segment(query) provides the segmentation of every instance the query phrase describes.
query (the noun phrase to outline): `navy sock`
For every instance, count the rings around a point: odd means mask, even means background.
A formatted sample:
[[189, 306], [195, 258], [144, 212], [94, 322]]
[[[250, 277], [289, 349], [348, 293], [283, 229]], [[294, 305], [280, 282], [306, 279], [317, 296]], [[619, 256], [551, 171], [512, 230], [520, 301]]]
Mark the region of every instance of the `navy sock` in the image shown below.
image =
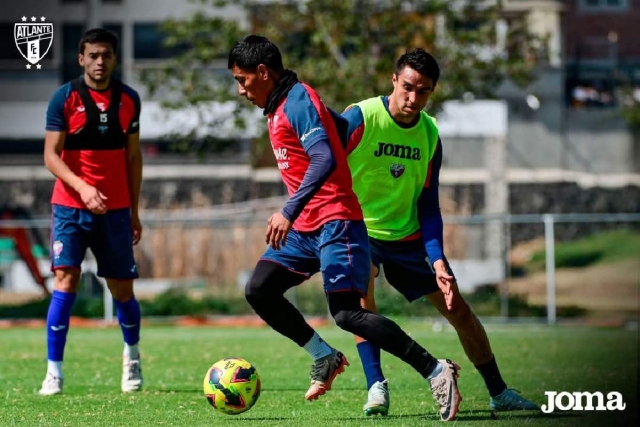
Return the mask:
[[141, 314], [139, 303], [133, 296], [129, 301], [123, 303], [116, 300], [114, 302], [117, 311], [117, 315], [125, 343], [129, 345], [133, 345], [138, 344], [140, 338]]
[[376, 382], [385, 380], [381, 367], [381, 349], [366, 341], [357, 344], [357, 348], [363, 367], [367, 383], [367, 390]]
[[63, 361], [64, 352], [72, 308], [76, 297], [76, 293], [70, 293], [54, 290], [52, 296], [49, 307], [47, 317], [47, 340], [48, 360], [58, 362]]
[[495, 397], [501, 393], [508, 387], [501, 376], [501, 375], [494, 356], [490, 362], [480, 365], [475, 366], [480, 373], [483, 379], [491, 397]]

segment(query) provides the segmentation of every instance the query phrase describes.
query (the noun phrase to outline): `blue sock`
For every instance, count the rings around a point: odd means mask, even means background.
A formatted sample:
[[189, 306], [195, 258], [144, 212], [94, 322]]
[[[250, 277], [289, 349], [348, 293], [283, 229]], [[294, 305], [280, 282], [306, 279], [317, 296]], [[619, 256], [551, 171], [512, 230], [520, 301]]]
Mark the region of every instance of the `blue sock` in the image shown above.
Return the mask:
[[47, 338], [48, 360], [59, 362], [63, 361], [64, 352], [72, 308], [76, 297], [76, 293], [70, 293], [54, 290], [52, 296], [49, 307], [47, 317]]
[[370, 389], [373, 384], [378, 381], [382, 382], [385, 378], [381, 368], [381, 349], [366, 341], [357, 344], [357, 348], [363, 367], [367, 383], [367, 389]]
[[117, 315], [125, 343], [129, 345], [137, 345], [140, 339], [141, 313], [139, 303], [133, 296], [129, 301], [123, 303], [116, 300], [114, 302], [117, 311]]
[[313, 359], [315, 361], [324, 357], [331, 355], [333, 350], [315, 331], [314, 334], [310, 340], [303, 347], [310, 355]]

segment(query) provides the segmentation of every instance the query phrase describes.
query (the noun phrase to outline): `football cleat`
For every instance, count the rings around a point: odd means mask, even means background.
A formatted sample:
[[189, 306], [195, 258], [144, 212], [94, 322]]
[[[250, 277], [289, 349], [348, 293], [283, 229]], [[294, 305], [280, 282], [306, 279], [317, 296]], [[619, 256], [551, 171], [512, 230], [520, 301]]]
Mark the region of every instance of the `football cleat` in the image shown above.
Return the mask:
[[454, 420], [458, 412], [460, 403], [462, 399], [457, 386], [457, 380], [459, 376], [458, 372], [461, 368], [449, 359], [443, 359], [438, 361], [442, 366], [442, 371], [435, 378], [429, 379], [432, 394], [440, 408], [440, 412], [441, 420], [446, 421]]
[[42, 385], [41, 389], [39, 390], [39, 394], [43, 396], [56, 395], [62, 393], [63, 385], [63, 379], [55, 376], [50, 373], [47, 373]]
[[380, 415], [387, 416], [390, 404], [390, 399], [388, 387], [388, 380], [374, 382], [368, 392], [368, 399], [363, 408], [365, 415], [368, 416], [379, 414]]
[[139, 391], [142, 389], [143, 381], [142, 373], [141, 364], [140, 358], [136, 359], [128, 359], [124, 358], [123, 361], [123, 368], [121, 384], [121, 388], [123, 392], [130, 392]]
[[332, 382], [338, 374], [342, 373], [349, 364], [345, 356], [340, 352], [336, 350], [333, 350], [332, 354], [326, 357], [317, 360], [311, 368], [311, 383], [310, 387], [305, 395], [305, 399], [310, 401], [318, 399], [318, 397], [324, 394], [331, 389]]
[[520, 396], [519, 391], [514, 389], [510, 389], [506, 388], [500, 395], [490, 398], [490, 409], [493, 411], [506, 411], [529, 410], [539, 410], [538, 405]]

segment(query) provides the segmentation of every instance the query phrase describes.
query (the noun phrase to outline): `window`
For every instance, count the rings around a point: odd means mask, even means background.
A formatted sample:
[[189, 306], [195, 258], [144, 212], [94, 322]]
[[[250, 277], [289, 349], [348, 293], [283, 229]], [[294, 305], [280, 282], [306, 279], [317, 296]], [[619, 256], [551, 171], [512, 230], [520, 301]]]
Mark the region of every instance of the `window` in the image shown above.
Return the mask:
[[64, 24], [62, 28], [63, 57], [62, 72], [63, 82], [66, 82], [79, 76], [82, 72], [82, 70], [78, 63], [78, 43], [83, 33], [84, 29], [82, 25]]
[[3, 22], [0, 26], [0, 37], [3, 42], [0, 46], [0, 60], [18, 60], [23, 59], [14, 42], [14, 24], [12, 23], [8, 24]]
[[590, 11], [615, 10], [626, 10], [628, 6], [628, 0], [581, 0], [580, 5], [582, 10]]
[[134, 59], [167, 59], [178, 55], [186, 50], [186, 46], [166, 47], [164, 43], [166, 35], [162, 30], [159, 24], [134, 24]]

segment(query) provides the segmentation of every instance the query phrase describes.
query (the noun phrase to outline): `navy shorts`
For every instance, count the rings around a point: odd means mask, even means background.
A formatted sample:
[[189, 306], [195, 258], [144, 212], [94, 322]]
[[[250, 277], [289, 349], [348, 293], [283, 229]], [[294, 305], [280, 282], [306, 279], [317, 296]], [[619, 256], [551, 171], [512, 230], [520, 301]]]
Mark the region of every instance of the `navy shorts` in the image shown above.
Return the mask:
[[354, 291], [366, 294], [370, 272], [369, 243], [366, 227], [363, 221], [341, 220], [335, 220], [327, 223], [317, 230], [310, 232], [300, 232], [292, 229], [287, 235], [285, 245], [278, 250], [269, 247], [260, 259], [277, 263], [308, 278], [319, 271], [322, 273], [325, 292]]
[[53, 270], [61, 268], [79, 268], [84, 258], [86, 249], [90, 248], [96, 259], [98, 268], [97, 275], [101, 277], [123, 280], [139, 278], [133, 254], [133, 236], [131, 224], [130, 208], [109, 210], [104, 214], [93, 214], [89, 210], [53, 205], [51, 243], [50, 251]]
[[[418, 239], [406, 241], [386, 241], [370, 238], [371, 254], [372, 263], [379, 268], [382, 263], [385, 277], [389, 284], [401, 293], [408, 301], [412, 302], [426, 295], [439, 291], [434, 272], [431, 268], [422, 239]], [[453, 274], [446, 260], [448, 273]]]

